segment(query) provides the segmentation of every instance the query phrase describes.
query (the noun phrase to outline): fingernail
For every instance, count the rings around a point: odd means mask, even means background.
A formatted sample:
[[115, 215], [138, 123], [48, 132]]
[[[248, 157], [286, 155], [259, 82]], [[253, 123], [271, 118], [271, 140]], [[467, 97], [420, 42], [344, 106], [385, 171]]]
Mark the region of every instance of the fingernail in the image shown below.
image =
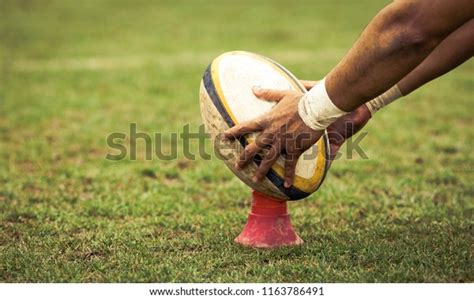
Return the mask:
[[235, 167], [236, 170], [240, 171], [241, 169], [240, 165], [238, 164], [240, 163], [235, 163], [234, 167]]
[[290, 182], [286, 181], [284, 183], [284, 187], [287, 188], [289, 188], [291, 186]]
[[258, 182], [258, 180], [257, 176], [253, 176], [252, 179], [253, 182], [256, 183]]
[[258, 86], [253, 86], [252, 91], [255, 93], [259, 93], [261, 90], [262, 89]]

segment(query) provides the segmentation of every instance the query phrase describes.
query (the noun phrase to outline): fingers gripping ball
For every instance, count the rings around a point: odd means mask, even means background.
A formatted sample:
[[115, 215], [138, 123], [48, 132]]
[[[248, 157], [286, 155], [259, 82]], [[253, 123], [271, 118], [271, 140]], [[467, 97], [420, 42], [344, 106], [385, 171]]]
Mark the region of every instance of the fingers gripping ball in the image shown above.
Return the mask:
[[[283, 96], [278, 90], [284, 91], [291, 90], [300, 93], [306, 92], [304, 86], [288, 71], [276, 62], [262, 56], [248, 52], [236, 51], [225, 53], [213, 60], [205, 72], [200, 87], [200, 103], [202, 118], [207, 131], [212, 137], [214, 141], [215, 151], [232, 172], [251, 188], [269, 196], [283, 200], [295, 200], [305, 198], [318, 189], [324, 179], [328, 166], [329, 148], [326, 134], [314, 145], [304, 152], [299, 159], [281, 156], [278, 143], [268, 142], [275, 136], [265, 136], [259, 135], [259, 117], [272, 109]], [[256, 184], [255, 172], [261, 163], [272, 163], [271, 168], [262, 180]], [[239, 136], [244, 135], [236, 140], [220, 138], [223, 132], [235, 126], [233, 130]], [[295, 171], [294, 183], [287, 188], [284, 184], [285, 178], [285, 171]], [[271, 159], [266, 159], [262, 162], [264, 155], [271, 155]], [[249, 132], [258, 132], [255, 134], [245, 134]]]

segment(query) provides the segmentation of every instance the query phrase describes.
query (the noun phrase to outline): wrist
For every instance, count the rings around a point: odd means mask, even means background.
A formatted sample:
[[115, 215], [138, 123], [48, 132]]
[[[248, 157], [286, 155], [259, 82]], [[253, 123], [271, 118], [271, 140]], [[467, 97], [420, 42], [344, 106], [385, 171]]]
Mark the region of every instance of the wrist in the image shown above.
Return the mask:
[[371, 115], [374, 115], [377, 111], [386, 106], [392, 102], [403, 96], [398, 86], [399, 85], [395, 85], [392, 87], [384, 93], [375, 98], [370, 101], [366, 102], [365, 105], [368, 109], [369, 110]]
[[300, 99], [298, 109], [299, 115], [305, 124], [310, 128], [317, 131], [324, 130], [340, 117], [348, 113], [348, 112], [343, 111], [336, 106], [329, 97], [325, 85], [325, 78], [320, 81], [308, 92]]

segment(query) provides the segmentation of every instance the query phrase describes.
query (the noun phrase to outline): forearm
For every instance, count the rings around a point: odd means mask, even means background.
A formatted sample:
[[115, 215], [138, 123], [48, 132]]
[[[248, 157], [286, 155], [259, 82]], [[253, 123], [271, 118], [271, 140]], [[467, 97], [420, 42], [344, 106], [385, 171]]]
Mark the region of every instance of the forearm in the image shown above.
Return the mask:
[[431, 52], [427, 58], [393, 87], [383, 94], [370, 101], [365, 103], [372, 115], [378, 110], [395, 100], [410, 93], [430, 81], [448, 72], [467, 60], [471, 58], [474, 53], [474, 19], [459, 28], [445, 39]]
[[[429, 1], [421, 0], [416, 2], [408, 1], [398, 1], [386, 7], [375, 17], [349, 52], [344, 58], [328, 75], [326, 81], [327, 93], [334, 104], [343, 111], [351, 111], [367, 101], [381, 94], [399, 81], [424, 60], [443, 38], [470, 19], [472, 11], [459, 10], [459, 6], [451, 9], [448, 1]], [[456, 4], [463, 5], [466, 9], [474, 6], [468, 1], [460, 1]], [[433, 15], [439, 15], [444, 17], [443, 21], [432, 22]]]
[[403, 95], [407, 95], [430, 81], [439, 77], [450, 71], [471, 58], [474, 54], [474, 20], [471, 19], [442, 41], [430, 54], [427, 58], [412, 71], [397, 83], [400, 90]]
[[[360, 106], [352, 112], [342, 117], [327, 128], [331, 149], [331, 161], [335, 158], [339, 149], [345, 141], [364, 127], [374, 113], [380, 109], [401, 97], [408, 94], [430, 81], [448, 72], [472, 57], [474, 52], [474, 20], [471, 20], [459, 28], [440, 43], [423, 62], [395, 85], [383, 94], [370, 101]], [[301, 80], [302, 83], [308, 91], [319, 82], [313, 81]]]

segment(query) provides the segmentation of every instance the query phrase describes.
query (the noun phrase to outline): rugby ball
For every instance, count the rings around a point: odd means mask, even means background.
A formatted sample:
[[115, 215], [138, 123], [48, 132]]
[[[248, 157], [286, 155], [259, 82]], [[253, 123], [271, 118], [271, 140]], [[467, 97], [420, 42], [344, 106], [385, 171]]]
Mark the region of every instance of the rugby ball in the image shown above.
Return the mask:
[[227, 166], [230, 170], [246, 184], [257, 191], [279, 200], [296, 200], [304, 198], [316, 191], [324, 180], [329, 164], [329, 142], [326, 134], [299, 158], [296, 168], [296, 173], [293, 185], [288, 188], [284, 188], [284, 160], [281, 155], [263, 180], [256, 184], [251, 180], [262, 158], [258, 154], [251, 164], [240, 171], [236, 170], [234, 166], [245, 146], [253, 141], [255, 136], [246, 136], [236, 141], [226, 141], [219, 137], [221, 133], [237, 124], [253, 119], [271, 110], [275, 103], [259, 99], [252, 93], [252, 86], [258, 86], [264, 88], [283, 90], [298, 90], [302, 92], [307, 92], [298, 79], [282, 66], [269, 58], [253, 53], [241, 51], [234, 51], [222, 54], [213, 60], [204, 73], [200, 86], [200, 105], [203, 122], [207, 131], [212, 137], [216, 154]]

